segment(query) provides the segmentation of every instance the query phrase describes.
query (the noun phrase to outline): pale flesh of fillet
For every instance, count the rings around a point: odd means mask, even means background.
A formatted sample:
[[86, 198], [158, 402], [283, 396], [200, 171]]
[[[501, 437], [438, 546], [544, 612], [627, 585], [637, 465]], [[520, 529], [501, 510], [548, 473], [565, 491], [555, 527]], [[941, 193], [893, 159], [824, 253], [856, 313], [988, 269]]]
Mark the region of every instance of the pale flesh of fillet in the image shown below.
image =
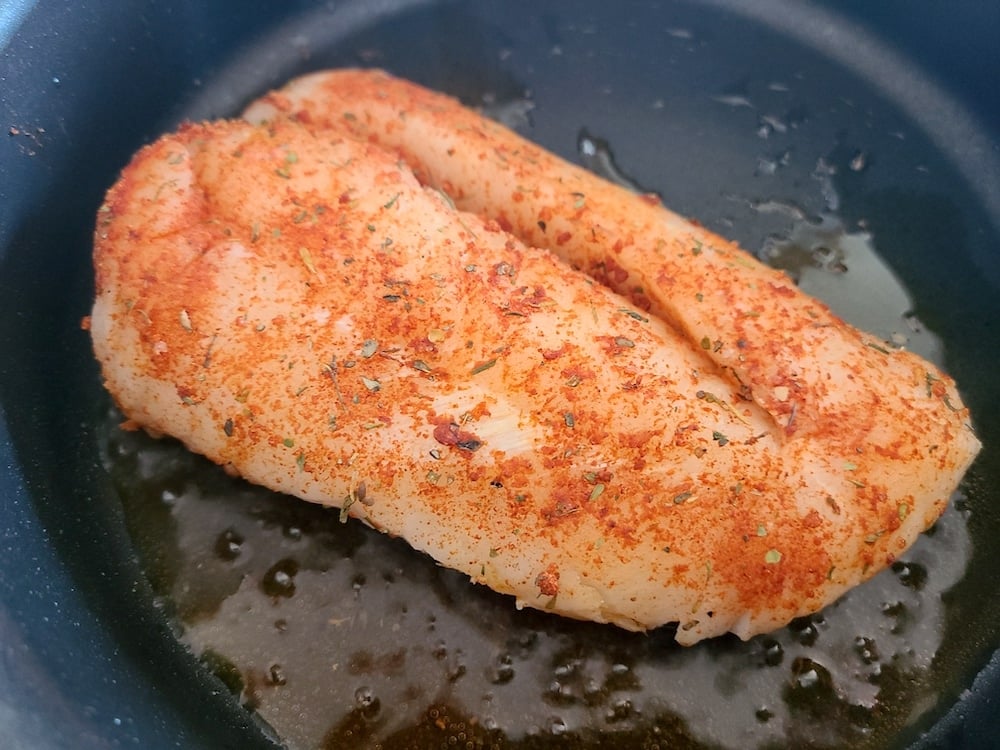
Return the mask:
[[[107, 386], [128, 418], [154, 433], [166, 433], [252, 481], [308, 500], [334, 505], [525, 605], [638, 630], [677, 621], [677, 640], [687, 644], [732, 630], [744, 639], [819, 609], [895, 559], [940, 513], [979, 446], [952, 382], [929, 363], [864, 336], [734, 247], [641, 199], [605, 185], [437, 95], [376, 73], [345, 72], [305, 79], [251, 111], [267, 125], [231, 122], [187, 126], [140, 151], [101, 207], [95, 241], [96, 299], [90, 327]], [[586, 276], [549, 251], [524, 245], [501, 227], [558, 253], [593, 276]], [[388, 136], [415, 127], [427, 150]]]

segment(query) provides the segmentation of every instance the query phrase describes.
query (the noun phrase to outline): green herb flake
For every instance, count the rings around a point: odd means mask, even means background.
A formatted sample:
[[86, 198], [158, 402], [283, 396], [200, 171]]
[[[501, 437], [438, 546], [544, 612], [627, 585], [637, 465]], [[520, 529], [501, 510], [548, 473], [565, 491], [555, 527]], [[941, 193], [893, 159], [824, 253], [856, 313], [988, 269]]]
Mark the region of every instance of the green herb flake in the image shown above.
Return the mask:
[[290, 172], [284, 167], [279, 167], [274, 170], [276, 175], [284, 179], [290, 179]]
[[497, 358], [494, 358], [479, 364], [472, 368], [471, 373], [472, 375], [476, 375], [485, 371], [495, 366], [497, 362]]
[[702, 302], [704, 300], [704, 296], [703, 293], [699, 292], [697, 293], [696, 293], [695, 297], [698, 302]]
[[583, 476], [588, 483], [593, 484], [597, 481], [597, 474], [594, 472], [586, 472]]
[[295, 443], [294, 439], [290, 438], [285, 438], [282, 442], [285, 447], [290, 448], [294, 447]]
[[677, 505], [683, 504], [692, 497], [693, 493], [689, 491], [685, 491], [678, 494], [674, 496], [672, 502]]
[[296, 462], [299, 472], [303, 472], [305, 467], [306, 457], [304, 452], [300, 452], [296, 458]]
[[771, 549], [766, 552], [764, 559], [766, 564], [777, 564], [781, 562], [783, 556], [781, 552], [776, 549]]
[[566, 412], [563, 416], [565, 425], [571, 429], [575, 427], [575, 418], [572, 412]]
[[717, 442], [720, 447], [726, 445], [729, 441], [726, 435], [718, 431], [713, 431], [712, 435], [712, 439]]
[[374, 224], [370, 223], [366, 225], [367, 230], [371, 232], [375, 232], [376, 228]]
[[402, 193], [398, 192], [387, 202], [383, 206], [383, 208], [388, 209], [392, 208], [397, 202]]
[[888, 356], [891, 352], [885, 348], [873, 342], [869, 342], [865, 345]]
[[619, 312], [623, 313], [627, 315], [632, 318], [641, 322], [649, 322], [649, 319], [636, 311], [625, 308], [619, 308]]
[[855, 471], [858, 467], [854, 462], [848, 461], [844, 461], [843, 468], [847, 471]]
[[234, 433], [234, 421], [230, 418], [224, 422], [223, 429], [224, 433], [227, 437], [231, 437]]
[[431, 470], [427, 472], [426, 478], [428, 482], [432, 484], [435, 484], [439, 481], [441, 474], [435, 471]]
[[456, 209], [455, 203], [452, 199], [447, 193], [442, 190], [435, 188], [438, 193], [442, 199], [452, 210]]
[[378, 342], [374, 339], [366, 339], [363, 343], [361, 350], [361, 356], [366, 359], [372, 357], [376, 352], [378, 348]]
[[349, 517], [349, 509], [357, 500], [349, 494], [345, 499], [339, 513], [339, 523], [346, 523]]
[[593, 486], [589, 496], [588, 501], [592, 502], [596, 500], [603, 494], [605, 490], [605, 486], [602, 482]]
[[566, 381], [566, 385], [571, 388], [577, 387], [581, 383], [581, 379], [578, 375], [573, 375]]
[[867, 485], [862, 481], [856, 480], [848, 477], [848, 481], [853, 485], [858, 488], [863, 488]]
[[910, 509], [908, 503], [904, 502], [900, 502], [897, 508], [898, 517], [901, 521], [905, 520], [909, 514]]
[[694, 256], [698, 256], [702, 254], [703, 250], [703, 246], [702, 241], [696, 240], [694, 245], [691, 249], [691, 254]]
[[929, 398], [933, 395], [933, 384], [940, 380], [930, 372], [925, 373], [926, 393]]
[[758, 537], [763, 537], [767, 536], [767, 529], [765, 525], [759, 524], [757, 528], [756, 533]]
[[519, 503], [522, 503], [526, 501], [527, 497], [524, 493], [519, 493], [515, 495], [515, 501]]
[[886, 532], [885, 528], [876, 532], [872, 533], [865, 537], [864, 542], [869, 545], [874, 545]]
[[499, 549], [497, 548], [492, 547], [490, 548], [489, 549], [489, 556], [490, 558], [494, 558], [498, 556], [499, 554]]
[[300, 258], [311, 275], [318, 275], [314, 265], [310, 251], [305, 246], [299, 246], [299, 252]]
[[251, 230], [250, 239], [251, 243], [255, 243], [259, 240], [260, 234], [260, 223], [256, 221], [252, 223]]
[[625, 337], [619, 336], [614, 339], [615, 344], [620, 347], [627, 348], [635, 348], [635, 343], [630, 339]]
[[362, 376], [361, 380], [366, 389], [371, 392], [378, 392], [381, 388], [381, 384], [377, 379], [373, 379]]
[[430, 373], [432, 372], [432, 368], [428, 364], [422, 360], [415, 360], [412, 365], [416, 369], [421, 372]]
[[572, 195], [575, 199], [574, 201], [573, 208], [577, 210], [583, 208], [585, 204], [586, 198], [585, 194], [581, 192], [573, 192]]

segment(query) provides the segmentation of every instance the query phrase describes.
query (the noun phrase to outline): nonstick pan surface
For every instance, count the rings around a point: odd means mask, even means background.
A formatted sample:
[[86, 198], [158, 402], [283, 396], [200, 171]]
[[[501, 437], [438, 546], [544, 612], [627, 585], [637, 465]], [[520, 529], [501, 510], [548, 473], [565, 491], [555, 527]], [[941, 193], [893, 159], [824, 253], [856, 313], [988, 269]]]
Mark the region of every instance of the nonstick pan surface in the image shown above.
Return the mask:
[[[503, 3], [138, 3], [119, 11], [97, 4], [11, 3], [0, 10], [5, 141], [0, 152], [0, 446], [5, 467], [0, 484], [0, 738], [5, 747], [269, 747], [274, 737], [298, 747], [409, 746], [616, 747], [997, 746], [999, 604], [996, 554], [1000, 379], [996, 378], [1000, 227], [997, 92], [981, 80], [1000, 67], [993, 46], [999, 13], [978, 3], [958, 3], [948, 15], [903, 5], [842, 4], [868, 27], [817, 4], [767, 2]], [[661, 194], [665, 203], [789, 269], [846, 315], [939, 358], [960, 383], [986, 447], [947, 515], [900, 564], [823, 613], [746, 644], [726, 638], [685, 650], [673, 645], [669, 629], [641, 636], [524, 611], [357, 524], [340, 525], [335, 514], [236, 483], [174, 445], [120, 432], [79, 323], [91, 300], [90, 231], [103, 193], [134, 150], [182, 120], [233, 115], [250, 99], [300, 72], [338, 65], [379, 66], [481, 106], [552, 150]]]

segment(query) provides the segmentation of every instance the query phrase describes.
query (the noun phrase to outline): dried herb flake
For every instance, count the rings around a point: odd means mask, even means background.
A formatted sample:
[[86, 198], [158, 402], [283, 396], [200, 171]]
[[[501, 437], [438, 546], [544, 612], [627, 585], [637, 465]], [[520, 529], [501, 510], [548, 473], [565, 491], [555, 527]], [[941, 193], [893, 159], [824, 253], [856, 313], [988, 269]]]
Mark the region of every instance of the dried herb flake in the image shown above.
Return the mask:
[[476, 375], [489, 369], [493, 367], [497, 363], [497, 359], [494, 358], [479, 364], [472, 368], [471, 373], [472, 375]]

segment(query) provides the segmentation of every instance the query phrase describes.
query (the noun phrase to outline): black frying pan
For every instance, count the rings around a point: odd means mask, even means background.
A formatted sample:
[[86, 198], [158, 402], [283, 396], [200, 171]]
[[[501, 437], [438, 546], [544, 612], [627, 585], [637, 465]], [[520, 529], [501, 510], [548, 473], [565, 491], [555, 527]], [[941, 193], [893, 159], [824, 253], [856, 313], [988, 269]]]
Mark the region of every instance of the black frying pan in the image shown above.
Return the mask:
[[[435, 746], [454, 741], [525, 747], [749, 746], [992, 747], [1000, 745], [999, 566], [993, 551], [1000, 525], [992, 500], [1000, 481], [1000, 381], [994, 375], [1000, 283], [1000, 95], [995, 84], [1000, 11], [991, 3], [839, 3], [839, 16], [823, 5], [787, 2], [531, 3], [368, 2], [55, 4], [20, 1], [0, 5], [0, 127], [0, 414], [0, 746], [33, 748], [268, 747], [273, 736], [336, 748], [385, 740], [390, 747]], [[912, 346], [937, 346], [919, 325], [938, 335], [941, 356], [967, 398], [986, 446], [953, 508], [905, 561], [828, 611], [746, 644], [724, 638], [686, 651], [672, 645], [669, 630], [640, 637], [527, 612], [436, 567], [401, 544], [339, 522], [329, 512], [235, 484], [172, 446], [118, 433], [79, 321], [91, 304], [90, 231], [102, 194], [135, 149], [182, 119], [234, 115], [247, 100], [301, 71], [346, 64], [377, 65], [485, 107], [557, 152], [662, 194], [664, 201], [838, 295], [855, 279], [882, 272], [859, 256], [868, 242], [896, 275], [880, 292], [840, 299], [842, 315], [872, 314], [870, 325], [886, 325], [887, 308]], [[337, 606], [369, 617], [364, 627], [331, 626]], [[378, 630], [393, 617], [410, 628]]]

